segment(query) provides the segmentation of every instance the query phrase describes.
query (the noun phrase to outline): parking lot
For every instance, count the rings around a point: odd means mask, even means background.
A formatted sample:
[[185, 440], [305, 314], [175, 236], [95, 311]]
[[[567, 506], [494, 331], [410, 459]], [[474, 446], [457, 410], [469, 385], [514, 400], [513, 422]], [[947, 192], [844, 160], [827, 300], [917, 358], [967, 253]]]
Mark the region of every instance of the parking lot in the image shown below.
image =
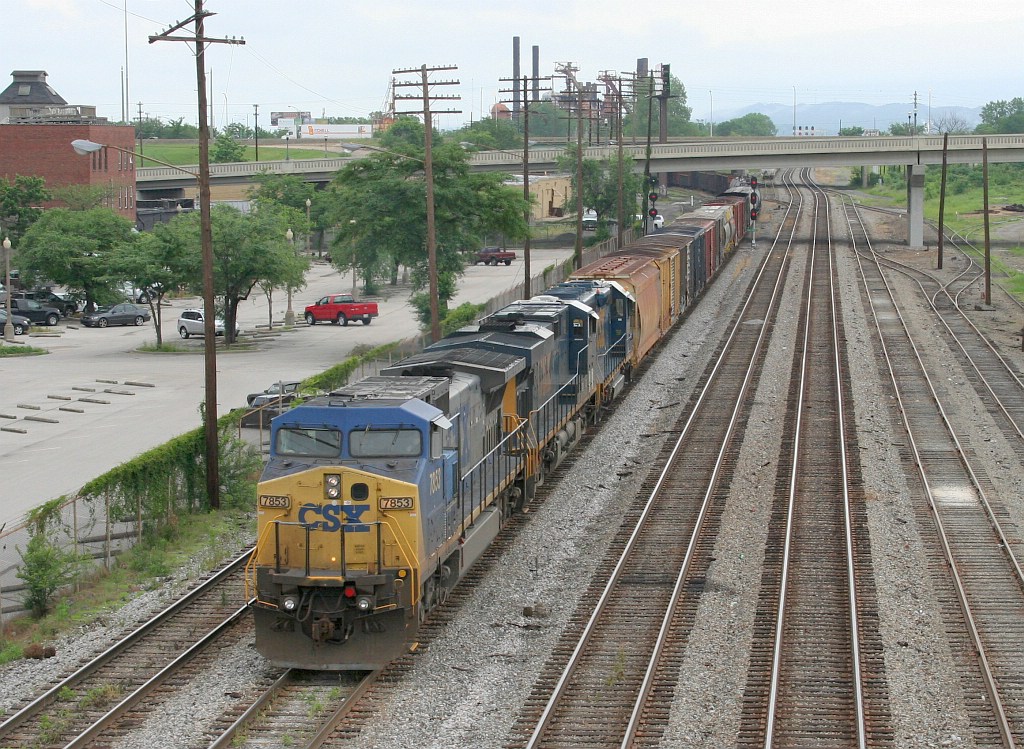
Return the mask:
[[[156, 342], [152, 322], [140, 327], [85, 328], [72, 319], [41, 335], [21, 336], [18, 340], [49, 351], [49, 355], [0, 359], [0, 464], [4, 465], [0, 524], [16, 521], [29, 509], [60, 495], [71, 493], [98, 475], [173, 436], [202, 425], [198, 406], [204, 398], [204, 361], [202, 340], [180, 341], [174, 325], [182, 309], [203, 306], [200, 298], [172, 299], [163, 309], [163, 340], [182, 344], [182, 353], [143, 353], [138, 347]], [[263, 293], [241, 303], [238, 316], [243, 337], [252, 343], [255, 330], [259, 341], [230, 351], [218, 346], [217, 373], [217, 405], [219, 414], [245, 405], [247, 393], [258, 392], [277, 380], [301, 379], [325, 370], [347, 357], [356, 346], [373, 346], [410, 337], [417, 329], [406, 286], [379, 300], [380, 316], [369, 326], [304, 325], [301, 310], [326, 293], [352, 291], [351, 278], [318, 261], [307, 275], [307, 287], [292, 296], [297, 325], [293, 329], [268, 331], [270, 307]], [[522, 280], [522, 257], [509, 266], [469, 266], [453, 305], [484, 300]], [[531, 259], [534, 273], [571, 255], [572, 250], [535, 250]], [[283, 322], [287, 304], [284, 293], [276, 292], [272, 304], [274, 322]]]

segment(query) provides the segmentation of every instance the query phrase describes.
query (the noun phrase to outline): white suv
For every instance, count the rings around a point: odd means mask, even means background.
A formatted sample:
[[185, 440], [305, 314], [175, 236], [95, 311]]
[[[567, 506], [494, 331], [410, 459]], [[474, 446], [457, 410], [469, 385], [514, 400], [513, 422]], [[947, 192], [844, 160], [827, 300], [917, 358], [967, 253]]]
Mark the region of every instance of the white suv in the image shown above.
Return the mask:
[[[193, 335], [203, 336], [205, 332], [204, 314], [202, 309], [185, 309], [181, 314], [177, 322], [177, 329], [181, 338], [186, 339]], [[215, 318], [215, 335], [219, 336], [224, 334], [225, 328], [225, 323], [221, 318]], [[240, 332], [236, 322], [236, 329], [235, 334], [236, 338]]]

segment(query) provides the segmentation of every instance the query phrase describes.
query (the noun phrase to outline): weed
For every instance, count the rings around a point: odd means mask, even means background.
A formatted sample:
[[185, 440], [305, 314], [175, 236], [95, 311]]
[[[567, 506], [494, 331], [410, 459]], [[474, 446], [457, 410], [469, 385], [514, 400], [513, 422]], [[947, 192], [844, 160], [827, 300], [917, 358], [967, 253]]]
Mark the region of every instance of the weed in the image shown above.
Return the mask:
[[606, 680], [606, 683], [608, 687], [614, 686], [624, 678], [625, 674], [625, 656], [624, 652], [620, 650], [617, 655], [616, 660], [611, 672]]

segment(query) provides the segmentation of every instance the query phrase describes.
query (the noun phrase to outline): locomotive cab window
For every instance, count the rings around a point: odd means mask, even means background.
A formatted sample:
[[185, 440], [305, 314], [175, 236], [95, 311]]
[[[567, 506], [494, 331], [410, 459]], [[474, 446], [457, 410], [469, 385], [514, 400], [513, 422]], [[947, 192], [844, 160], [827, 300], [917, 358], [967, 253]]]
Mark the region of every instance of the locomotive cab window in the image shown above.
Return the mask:
[[342, 435], [340, 431], [334, 429], [291, 427], [285, 427], [277, 431], [276, 452], [280, 455], [332, 458], [341, 455]]
[[422, 452], [422, 437], [420, 431], [415, 429], [367, 429], [361, 430], [353, 430], [349, 435], [349, 452], [353, 457], [362, 458], [403, 457], [420, 457]]

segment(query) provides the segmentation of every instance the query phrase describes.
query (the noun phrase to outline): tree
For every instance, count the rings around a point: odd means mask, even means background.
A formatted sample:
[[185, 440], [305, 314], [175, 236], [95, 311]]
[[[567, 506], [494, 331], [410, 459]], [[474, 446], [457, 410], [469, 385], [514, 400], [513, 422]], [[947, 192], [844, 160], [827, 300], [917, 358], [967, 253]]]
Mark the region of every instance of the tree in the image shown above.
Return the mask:
[[253, 129], [242, 123], [234, 122], [226, 125], [222, 128], [221, 132], [237, 140], [244, 140], [253, 138]]
[[750, 113], [741, 117], [715, 124], [716, 133], [721, 136], [744, 136], [761, 137], [774, 136], [778, 133], [776, 127], [768, 116], [760, 113]]
[[529, 121], [530, 136], [541, 137], [549, 137], [564, 136], [566, 132], [566, 124], [564, 119], [567, 115], [550, 101], [530, 102]]
[[[326, 220], [337, 228], [331, 259], [340, 268], [355, 268], [369, 288], [378, 279], [390, 278], [395, 283], [400, 266], [411, 268], [414, 287], [418, 290], [428, 285], [426, 246], [426, 188], [423, 176], [423, 125], [411, 118], [398, 121], [388, 132], [388, 149], [393, 153], [378, 153], [345, 166], [319, 199], [325, 201]], [[464, 252], [477, 249], [485, 236], [500, 233], [514, 240], [525, 236], [524, 201], [520, 190], [503, 185], [504, 175], [493, 173], [469, 173], [467, 153], [457, 144], [436, 136], [432, 150], [435, 203], [435, 227], [437, 271], [442, 304], [446, 302], [454, 285], [448, 283], [462, 273], [465, 265]]]
[[1015, 133], [1024, 132], [1024, 98], [1018, 97], [1008, 101], [1003, 100], [991, 102], [983, 106], [980, 114], [981, 124], [976, 128], [976, 132], [980, 134]]
[[47, 611], [53, 594], [62, 587], [72, 582], [79, 571], [80, 566], [78, 557], [72, 552], [63, 550], [47, 539], [43, 532], [34, 532], [24, 550], [18, 549], [23, 562], [15, 575], [25, 583], [25, 605], [37, 617], [42, 617]]
[[946, 112], [939, 118], [935, 124], [936, 130], [941, 133], [958, 134], [966, 134], [970, 133], [972, 129], [966, 119], [962, 116], [954, 112]]
[[859, 126], [852, 126], [850, 127], [845, 127], [840, 129], [838, 135], [841, 136], [859, 137], [864, 135], [864, 128]]
[[[583, 181], [582, 204], [597, 214], [599, 227], [607, 224], [609, 219], [617, 218], [619, 189], [618, 184], [618, 157], [611, 157], [605, 160], [583, 159]], [[645, 188], [642, 184], [642, 175], [634, 171], [634, 161], [632, 157], [623, 156], [623, 183], [624, 211], [628, 222], [637, 212], [636, 194]], [[573, 206], [577, 205], [576, 165], [576, 152], [574, 148], [567, 148], [565, 154], [558, 159], [559, 169], [572, 174], [572, 194], [568, 203]]]
[[111, 279], [109, 275], [108, 256], [120, 245], [130, 243], [134, 227], [131, 221], [106, 208], [95, 208], [79, 212], [58, 208], [46, 211], [25, 233], [18, 252], [21, 270], [30, 280], [47, 279], [85, 296], [87, 310], [93, 309], [97, 301], [110, 296]]
[[[624, 103], [628, 110], [623, 122], [624, 139], [646, 142], [648, 130], [648, 115], [650, 114], [651, 123], [650, 131], [653, 144], [658, 142], [659, 134], [660, 101], [650, 101], [651, 79], [640, 79], [634, 83], [632, 97], [624, 97]], [[685, 88], [678, 78], [670, 76], [670, 97], [668, 101], [668, 136], [692, 136], [701, 134], [701, 128], [691, 121], [692, 110], [687, 105], [687, 96]], [[655, 88], [654, 93], [659, 89]]]
[[[213, 235], [214, 275], [214, 294], [223, 310], [226, 343], [234, 343], [238, 303], [248, 298], [253, 288], [264, 282], [276, 286], [289, 286], [294, 289], [302, 286], [308, 259], [295, 253], [293, 245], [287, 241], [285, 234], [289, 226], [300, 225], [305, 218], [288, 209], [259, 208], [246, 214], [230, 206], [221, 204], [212, 207], [211, 218]], [[199, 212], [189, 212], [176, 217], [166, 225], [184, 246], [188, 256], [183, 259], [191, 289], [201, 293], [203, 286]]]
[[[255, 187], [249, 190], [249, 198], [259, 207], [290, 208], [302, 215], [302, 222], [292, 227], [297, 234], [316, 232], [316, 245], [320, 249], [323, 245], [325, 231], [330, 228], [326, 220], [325, 203], [319, 199], [315, 185], [294, 174], [276, 174], [265, 172], [254, 176]], [[306, 200], [310, 201], [309, 224], [306, 220]]]
[[132, 235], [132, 241], [116, 246], [110, 255], [107, 265], [109, 277], [114, 280], [127, 281], [137, 288], [150, 290], [149, 300], [156, 337], [157, 346], [162, 346], [162, 301], [167, 292], [189, 284], [195, 261], [190, 255], [190, 249], [181, 236], [166, 224], [156, 224], [152, 231]]
[[210, 156], [211, 161], [217, 163], [232, 163], [244, 161], [245, 151], [245, 145], [237, 141], [229, 133], [223, 132], [216, 137]]
[[0, 220], [4, 236], [9, 237], [15, 242], [21, 238], [25, 232], [42, 214], [42, 210], [36, 206], [51, 199], [51, 194], [45, 187], [44, 180], [40, 177], [17, 175], [14, 180], [0, 179]]
[[[509, 119], [485, 118], [469, 124], [460, 129], [446, 135], [449, 139], [461, 143], [468, 143], [483, 149], [521, 149], [523, 144], [522, 129]], [[532, 131], [532, 111], [531, 113], [531, 133]]]
[[69, 210], [82, 211], [109, 205], [108, 201], [116, 195], [116, 188], [104, 185], [71, 184], [52, 189], [52, 198], [64, 203]]

